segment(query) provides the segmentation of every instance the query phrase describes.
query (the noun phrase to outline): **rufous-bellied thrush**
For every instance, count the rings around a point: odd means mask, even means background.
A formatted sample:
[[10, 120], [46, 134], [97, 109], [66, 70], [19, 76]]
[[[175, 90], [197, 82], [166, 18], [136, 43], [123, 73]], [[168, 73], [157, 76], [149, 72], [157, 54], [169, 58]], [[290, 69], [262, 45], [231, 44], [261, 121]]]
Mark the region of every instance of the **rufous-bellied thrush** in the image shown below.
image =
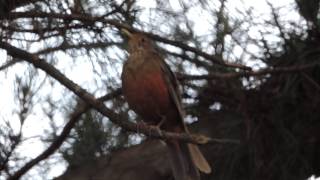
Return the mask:
[[[174, 74], [158, 52], [153, 42], [141, 33], [131, 33], [126, 30], [122, 30], [129, 38], [129, 57], [123, 67], [122, 78], [122, 85], [123, 93], [131, 109], [133, 109], [148, 124], [155, 125], [159, 125], [161, 129], [172, 132], [181, 133], [188, 133], [188, 130], [184, 122], [183, 113], [177, 80]], [[200, 180], [199, 170], [205, 173], [210, 173], [211, 169], [210, 166], [199, 150], [197, 145], [180, 142], [177, 140], [171, 139], [165, 141], [169, 150], [173, 173], [176, 180]]]

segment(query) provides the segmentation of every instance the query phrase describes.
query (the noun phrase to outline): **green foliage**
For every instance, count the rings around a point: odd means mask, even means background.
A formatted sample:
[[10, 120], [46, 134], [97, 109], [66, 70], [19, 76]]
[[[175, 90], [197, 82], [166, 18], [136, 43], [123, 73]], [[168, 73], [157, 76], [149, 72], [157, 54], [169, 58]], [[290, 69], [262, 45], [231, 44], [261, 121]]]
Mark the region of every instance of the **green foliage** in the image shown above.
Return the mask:
[[88, 163], [94, 161], [103, 155], [107, 155], [112, 151], [123, 147], [129, 145], [128, 134], [120, 130], [120, 128], [116, 128], [113, 124], [107, 123], [108, 121], [95, 111], [87, 111], [82, 117], [79, 123], [74, 127], [74, 132], [70, 138], [70, 147], [63, 150], [63, 156], [68, 163], [72, 167]]

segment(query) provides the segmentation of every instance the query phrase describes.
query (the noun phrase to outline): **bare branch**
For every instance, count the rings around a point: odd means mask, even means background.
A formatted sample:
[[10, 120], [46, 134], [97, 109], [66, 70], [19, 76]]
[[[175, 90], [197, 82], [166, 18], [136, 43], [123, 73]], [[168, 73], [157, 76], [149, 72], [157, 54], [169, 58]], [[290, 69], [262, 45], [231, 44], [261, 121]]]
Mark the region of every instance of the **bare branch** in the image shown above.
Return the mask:
[[94, 48], [104, 48], [113, 45], [120, 45], [120, 43], [114, 42], [94, 42], [96, 43], [91, 43], [85, 44], [87, 43], [72, 44], [68, 44], [66, 45], [62, 43], [61, 45], [54, 47], [47, 48], [39, 51], [34, 54], [36, 54], [41, 55], [50, 53], [61, 50], [65, 51], [66, 50], [74, 49], [87, 48], [85, 49]]
[[55, 18], [67, 20], [78, 20], [84, 22], [99, 22], [109, 24], [114, 26], [120, 29], [123, 28], [127, 29], [131, 31], [144, 33], [145, 34], [151, 38], [160, 42], [166, 43], [194, 53], [205, 58], [206, 59], [210, 60], [216, 64], [234, 68], [237, 68], [247, 70], [251, 70], [251, 68], [240, 64], [237, 64], [226, 62], [222, 59], [221, 58], [214, 55], [209, 54], [198, 49], [194, 47], [189, 46], [183, 43], [176, 41], [167, 39], [157, 35], [150, 33], [143, 32], [139, 30], [133, 28], [127, 25], [120, 23], [116, 20], [110, 19], [105, 19], [104, 16], [100, 17], [87, 16], [87, 15], [72, 14], [68, 15], [69, 14], [46, 13], [32, 12], [15, 12], [10, 14], [10, 18], [36, 18], [34, 17], [43, 18]]
[[182, 80], [201, 80], [208, 79], [206, 80], [213, 79], [230, 79], [242, 77], [255, 76], [260, 76], [270, 74], [289, 73], [293, 73], [305, 71], [306, 70], [317, 66], [320, 65], [319, 63], [312, 63], [310, 64], [293, 66], [285, 67], [279, 67], [263, 69], [258, 71], [241, 72], [231, 73], [213, 73], [206, 75], [192, 75], [182, 74], [178, 75], [179, 79]]
[[151, 33], [147, 33], [143, 32], [145, 34], [153, 39], [154, 39], [160, 42], [167, 43], [171, 45], [173, 45], [183, 49], [194, 53], [205, 58], [206, 59], [210, 60], [216, 64], [228, 67], [237, 68], [247, 70], [251, 70], [251, 68], [240, 64], [237, 64], [226, 62], [224, 60], [217, 56], [208, 54], [208, 53], [199, 50], [199, 49], [192, 47], [180, 42], [172, 40], [167, 39], [157, 35]]
[[[18, 179], [35, 165], [39, 163], [41, 161], [47, 158], [55, 152], [63, 143], [70, 133], [70, 132], [75, 125], [80, 119], [81, 115], [90, 109], [90, 106], [84, 103], [79, 103], [76, 107], [74, 112], [70, 115], [70, 118], [68, 122], [64, 127], [60, 135], [52, 142], [50, 146], [35, 158], [28, 162], [22, 167], [13, 174], [9, 179], [11, 180]], [[118, 89], [98, 99], [98, 100], [102, 101], [106, 101], [110, 99], [120, 95], [121, 91], [122, 90]]]
[[11, 60], [7, 62], [1, 66], [0, 67], [0, 71], [1, 71], [17, 63], [18, 62], [20, 62], [22, 60], [14, 59], [12, 60]]
[[311, 84], [319, 91], [320, 91], [320, 85], [313, 79], [308, 75], [306, 73], [302, 73], [302, 76]]
[[[198, 144], [217, 143], [218, 141], [204, 136], [192, 135], [184, 133], [175, 133], [162, 131], [155, 127], [145, 126], [147, 125], [136, 124], [126, 120], [123, 116], [116, 113], [111, 109], [107, 108], [101, 100], [97, 99], [89, 93], [84, 89], [69, 79], [63, 74], [53, 66], [37, 56], [21, 49], [15, 47], [5, 42], [0, 42], [0, 48], [5, 49], [8, 54], [16, 58], [22, 59], [32, 64], [37, 68], [41, 69], [56, 80], [67, 88], [74, 93], [85, 102], [87, 103], [87, 106], [92, 107], [105, 116], [109, 118], [112, 122], [129, 131], [134, 132], [139, 132], [152, 137], [162, 139], [175, 139], [186, 142]], [[40, 160], [29, 161], [30, 165], [26, 166], [15, 173], [9, 180], [15, 180], [20, 178], [24, 174], [33, 166]], [[42, 159], [49, 154], [45, 154], [39, 158]], [[55, 150], [55, 145], [52, 150]], [[233, 141], [228, 141], [229, 143]]]
[[1, 0], [0, 5], [0, 20], [3, 16], [7, 16], [10, 11], [12, 10], [28, 4], [34, 3], [38, 1], [41, 1], [39, 0]]

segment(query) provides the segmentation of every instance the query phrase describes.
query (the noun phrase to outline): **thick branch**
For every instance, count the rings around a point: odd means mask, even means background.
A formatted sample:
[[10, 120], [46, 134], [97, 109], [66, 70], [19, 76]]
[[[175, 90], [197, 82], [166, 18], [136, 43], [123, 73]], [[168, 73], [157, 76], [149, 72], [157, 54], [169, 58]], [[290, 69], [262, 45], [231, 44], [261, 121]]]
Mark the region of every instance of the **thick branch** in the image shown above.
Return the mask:
[[[48, 63], [44, 60], [33, 54], [31, 54], [26, 51], [17, 48], [5, 42], [1, 42], [0, 47], [6, 50], [8, 54], [16, 58], [22, 59], [32, 64], [37, 68], [42, 70], [55, 79], [63, 85], [74, 93], [91, 107], [92, 107], [102, 114], [110, 119], [114, 123], [129, 131], [142, 133], [146, 135], [151, 136], [155, 138], [166, 139], [176, 139], [181, 141], [199, 144], [212, 143], [221, 143], [220, 140], [212, 139], [203, 136], [199, 136], [195, 135], [174, 133], [162, 131], [155, 127], [151, 127], [143, 125], [139, 125], [128, 121], [123, 117], [112, 110], [106, 107], [103, 102], [96, 98], [78, 85], [69, 79], [59, 71], [55, 67]], [[34, 164], [18, 171], [10, 180], [18, 179], [31, 168], [35, 164], [31, 163]]]
[[[44, 71], [74, 93], [80, 98], [90, 105], [90, 106], [94, 108], [99, 112], [110, 119], [114, 123], [129, 131], [136, 132], [139, 128], [139, 132], [156, 138], [167, 139], [174, 138], [182, 141], [194, 143], [203, 144], [203, 139], [202, 137], [199, 143], [199, 136], [195, 136], [187, 134], [183, 134], [160, 131], [155, 127], [142, 126], [131, 122], [127, 121], [121, 116], [105, 106], [101, 101], [97, 99], [92, 95], [69, 79], [59, 71], [55, 67], [48, 63], [43, 59], [41, 59], [37, 56], [29, 53], [23, 50], [17, 48], [5, 42], [0, 42], [0, 48], [7, 50], [7, 53], [13, 57], [22, 59], [32, 64], [36, 67]], [[209, 138], [205, 141], [211, 141]]]

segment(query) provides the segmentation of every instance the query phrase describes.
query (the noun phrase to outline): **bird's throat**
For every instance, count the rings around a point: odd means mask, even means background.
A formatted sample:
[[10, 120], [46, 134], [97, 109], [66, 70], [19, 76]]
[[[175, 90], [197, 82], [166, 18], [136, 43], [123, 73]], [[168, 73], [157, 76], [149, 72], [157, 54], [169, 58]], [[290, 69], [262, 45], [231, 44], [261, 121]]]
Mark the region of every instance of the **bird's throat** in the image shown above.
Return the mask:
[[143, 65], [146, 60], [146, 56], [144, 52], [142, 51], [136, 51], [130, 55], [128, 64], [128, 68], [133, 70], [135, 71], [141, 69]]

